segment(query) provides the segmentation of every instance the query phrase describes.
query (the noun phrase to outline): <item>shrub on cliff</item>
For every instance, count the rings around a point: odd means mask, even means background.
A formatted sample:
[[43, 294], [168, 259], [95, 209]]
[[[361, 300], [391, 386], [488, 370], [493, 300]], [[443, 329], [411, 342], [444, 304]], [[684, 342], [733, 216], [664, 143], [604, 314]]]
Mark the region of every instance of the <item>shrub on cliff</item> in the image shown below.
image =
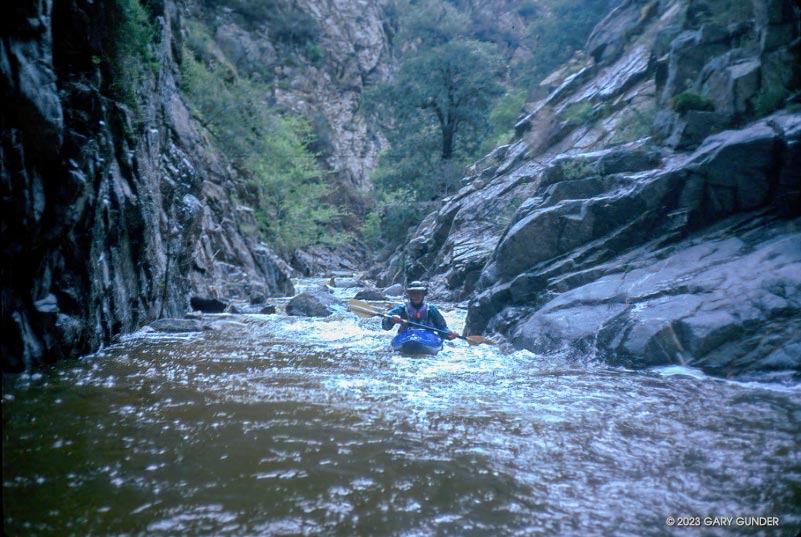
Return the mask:
[[[136, 88], [147, 74], [147, 68], [155, 68], [157, 60], [153, 47], [156, 35], [147, 10], [139, 0], [116, 0], [108, 4], [107, 16], [110, 29], [104, 46], [109, 52], [105, 65], [108, 76], [108, 89], [113, 96], [132, 108], [136, 109]], [[97, 58], [96, 62], [103, 63], [103, 59]]]
[[[262, 82], [238, 76], [234, 68], [215, 59], [214, 54], [203, 54], [209, 63], [201, 62], [192, 50], [186, 48], [182, 60], [182, 89], [200, 123], [208, 129], [216, 143], [244, 179], [245, 190], [250, 191], [262, 238], [282, 254], [290, 254], [294, 249], [338, 240], [337, 236], [330, 233], [328, 227], [340, 212], [324, 201], [329, 192], [314, 155], [309, 149], [311, 131], [308, 123], [299, 118], [281, 115], [265, 101], [270, 89]], [[195, 37], [187, 42], [201, 44], [209, 42]]]
[[680, 114], [683, 114], [691, 110], [700, 110], [704, 111], [713, 110], [714, 108], [711, 102], [707, 99], [695, 93], [689, 91], [685, 91], [677, 95], [673, 99], [673, 107], [676, 112]]
[[245, 27], [253, 29], [263, 26], [267, 28], [269, 32], [278, 42], [289, 45], [304, 45], [317, 42], [320, 31], [314, 18], [292, 2], [283, 2], [275, 0], [228, 0], [222, 3], [217, 0], [205, 0], [206, 7], [212, 10], [223, 9], [229, 10], [235, 14], [239, 23]]

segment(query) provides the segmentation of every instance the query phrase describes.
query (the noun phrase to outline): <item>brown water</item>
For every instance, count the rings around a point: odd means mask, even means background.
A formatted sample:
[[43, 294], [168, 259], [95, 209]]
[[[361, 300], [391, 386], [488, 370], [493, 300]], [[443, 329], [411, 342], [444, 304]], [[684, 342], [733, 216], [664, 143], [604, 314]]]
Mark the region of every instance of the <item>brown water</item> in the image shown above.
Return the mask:
[[[615, 535], [796, 535], [801, 527], [801, 386], [790, 381], [738, 382], [709, 378], [685, 367], [635, 372], [555, 356], [545, 357], [452, 341], [437, 357], [413, 358], [394, 355], [388, 350], [389, 334], [380, 330], [376, 319], [361, 320], [344, 311], [326, 319], [303, 319], [284, 316], [238, 316], [217, 322], [214, 330], [184, 337], [142, 332], [81, 361], [60, 364], [46, 372], [5, 379], [3, 405], [3, 509], [6, 535], [146, 535], [150, 536], [291, 535]], [[710, 526], [704, 517], [747, 517], [779, 517], [779, 527], [732, 521], [727, 527]], [[683, 521], [700, 527], [667, 526], [667, 517], [701, 517]], [[445, 316], [459, 329], [465, 312], [450, 308]]]

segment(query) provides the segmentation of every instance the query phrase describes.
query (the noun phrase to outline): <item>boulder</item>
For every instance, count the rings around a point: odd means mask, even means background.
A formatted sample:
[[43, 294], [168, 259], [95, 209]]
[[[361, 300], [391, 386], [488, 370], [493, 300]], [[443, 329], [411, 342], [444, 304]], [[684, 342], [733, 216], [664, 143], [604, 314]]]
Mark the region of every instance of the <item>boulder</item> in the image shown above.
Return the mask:
[[314, 317], [326, 317], [332, 315], [337, 307], [344, 307], [344, 303], [335, 297], [326, 288], [316, 288], [304, 292], [292, 298], [286, 306], [286, 310], [287, 314], [295, 316]]
[[190, 305], [192, 310], [207, 313], [221, 313], [225, 312], [228, 305], [228, 303], [212, 298], [206, 298], [195, 296], [190, 297]]
[[676, 114], [666, 115], [661, 117], [669, 117], [672, 121], [667, 127], [669, 134], [666, 140], [666, 144], [681, 150], [691, 150], [697, 148], [707, 137], [730, 127], [733, 119], [728, 115], [713, 111], [697, 110], [690, 110], [680, 117]]
[[700, 94], [708, 96], [714, 107], [715, 111], [732, 118], [741, 117], [750, 112], [753, 106], [752, 101], [760, 88], [760, 84], [762, 64], [755, 52], [739, 49], [735, 49], [710, 61], [703, 69], [699, 77], [700, 85]]
[[781, 139], [773, 127], [766, 122], [758, 122], [743, 129], [724, 131], [709, 138], [695, 152], [690, 158], [686, 168], [705, 177], [705, 193], [700, 217], [711, 220], [740, 211], [748, 211], [767, 204], [775, 188], [776, 172], [779, 162]]
[[356, 299], [362, 300], [383, 301], [388, 299], [387, 295], [382, 291], [376, 288], [369, 288], [358, 291], [354, 297]]
[[403, 284], [397, 283], [384, 288], [382, 291], [383, 294], [390, 297], [394, 297], [403, 296], [405, 290]]

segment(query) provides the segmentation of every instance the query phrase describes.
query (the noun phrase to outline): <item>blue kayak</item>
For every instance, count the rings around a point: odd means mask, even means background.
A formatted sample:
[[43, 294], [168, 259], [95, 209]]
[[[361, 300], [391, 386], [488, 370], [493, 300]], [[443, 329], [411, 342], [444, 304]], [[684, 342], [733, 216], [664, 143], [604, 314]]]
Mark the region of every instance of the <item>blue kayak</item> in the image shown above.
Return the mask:
[[415, 329], [410, 329], [395, 336], [390, 344], [392, 349], [406, 355], [436, 355], [442, 347], [443, 339], [433, 332], [427, 330]]

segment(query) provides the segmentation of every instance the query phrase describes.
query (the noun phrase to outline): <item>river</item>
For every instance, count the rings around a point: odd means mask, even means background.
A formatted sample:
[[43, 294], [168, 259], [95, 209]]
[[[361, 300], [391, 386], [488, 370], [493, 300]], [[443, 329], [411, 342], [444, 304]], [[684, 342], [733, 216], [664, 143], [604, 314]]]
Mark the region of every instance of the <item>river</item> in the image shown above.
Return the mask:
[[[786, 535], [794, 537], [801, 527], [801, 383], [791, 378], [744, 382], [712, 378], [682, 366], [631, 372], [594, 362], [450, 341], [437, 357], [415, 358], [396, 355], [388, 351], [389, 334], [381, 330], [377, 319], [363, 319], [343, 310], [326, 319], [257, 315], [217, 316], [210, 331], [175, 336], [143, 330], [82, 360], [59, 363], [47, 370], [3, 379], [3, 502], [5, 535], [61, 535], [235, 536], [252, 535], [456, 535], [461, 536], [552, 535]], [[446, 304], [445, 315], [452, 327], [461, 329], [465, 311]]]

